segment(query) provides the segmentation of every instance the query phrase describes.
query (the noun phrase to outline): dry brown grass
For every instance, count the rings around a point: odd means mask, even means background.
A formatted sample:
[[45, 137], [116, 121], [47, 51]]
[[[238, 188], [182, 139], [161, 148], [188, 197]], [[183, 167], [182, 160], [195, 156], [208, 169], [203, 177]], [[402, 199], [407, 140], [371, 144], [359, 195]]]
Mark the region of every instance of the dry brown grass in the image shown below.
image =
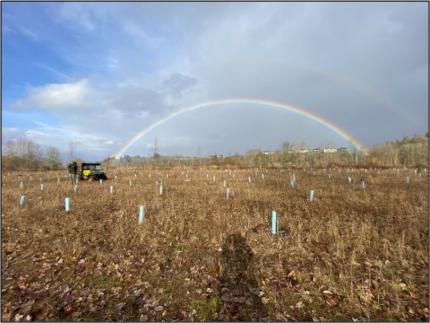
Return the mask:
[[[404, 170], [397, 174], [391, 170], [347, 173], [343, 170], [330, 170], [331, 178], [322, 170], [295, 170], [297, 189], [291, 189], [288, 170], [249, 170], [235, 170], [235, 180], [227, 170], [177, 168], [168, 170], [120, 169], [107, 171], [111, 178], [101, 186], [98, 182], [80, 182], [78, 192], [74, 194], [70, 182], [63, 173], [47, 172], [20, 176], [16, 173], [4, 174], [2, 197], [2, 320], [305, 320], [428, 320], [428, 186], [427, 173], [418, 178], [412, 170]], [[277, 211], [282, 232], [274, 238], [270, 232], [270, 216], [272, 209]], [[138, 204], [145, 204], [145, 224], [137, 225]], [[226, 200], [223, 185], [224, 178], [232, 191], [233, 197]], [[316, 200], [310, 204], [306, 199], [310, 186], [315, 190]], [[64, 199], [67, 195], [71, 197], [71, 213], [64, 212]], [[366, 177], [366, 191], [359, 190], [359, 178]], [[166, 193], [160, 196], [155, 180], [162, 182]], [[29, 199], [24, 207], [18, 205], [20, 193]], [[39, 176], [44, 178], [44, 192], [40, 191]], [[411, 182], [408, 186], [404, 180], [406, 173], [411, 174]], [[355, 180], [351, 187], [346, 183], [348, 174]], [[114, 185], [114, 194], [109, 193], [109, 185]], [[24, 182], [24, 189], [18, 188], [21, 178]]]

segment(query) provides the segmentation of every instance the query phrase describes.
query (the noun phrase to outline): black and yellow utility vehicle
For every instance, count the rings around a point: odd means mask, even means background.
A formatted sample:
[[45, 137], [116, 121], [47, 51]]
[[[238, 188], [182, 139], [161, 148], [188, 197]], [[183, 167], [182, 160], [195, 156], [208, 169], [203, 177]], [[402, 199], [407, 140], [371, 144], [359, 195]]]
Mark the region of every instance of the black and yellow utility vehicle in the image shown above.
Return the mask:
[[106, 181], [107, 177], [100, 163], [83, 163], [81, 164], [80, 175], [80, 179], [87, 180], [85, 179], [92, 180], [97, 180], [101, 179]]

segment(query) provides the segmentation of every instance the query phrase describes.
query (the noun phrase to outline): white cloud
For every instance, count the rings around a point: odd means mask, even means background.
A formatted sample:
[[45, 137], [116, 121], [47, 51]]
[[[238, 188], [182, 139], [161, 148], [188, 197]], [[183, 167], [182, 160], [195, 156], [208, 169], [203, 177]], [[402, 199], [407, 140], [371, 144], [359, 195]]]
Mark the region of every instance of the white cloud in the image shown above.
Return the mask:
[[152, 49], [156, 49], [160, 47], [164, 42], [163, 38], [148, 34], [143, 27], [139, 25], [128, 20], [123, 22], [123, 29], [127, 37], [128, 36], [132, 36], [130, 37], [135, 43], [139, 43]]
[[77, 155], [83, 158], [104, 158], [108, 155], [113, 154], [118, 149], [120, 144], [108, 136], [96, 135], [89, 131], [88, 132], [76, 130], [72, 127], [67, 126], [63, 127], [57, 127], [41, 122], [35, 122], [37, 127], [27, 130], [23, 135], [24, 138], [30, 139], [44, 147], [55, 146], [66, 156], [68, 152], [70, 143], [73, 142]]
[[[408, 114], [423, 121], [420, 129], [427, 126], [422, 116], [427, 110], [426, 92], [420, 89], [427, 84], [426, 74], [409, 71], [427, 71], [427, 47], [426, 32], [419, 29], [427, 23], [426, 17], [417, 17], [417, 10], [404, 11], [402, 5], [346, 4], [258, 3], [230, 4], [140, 4], [122, 5], [64, 4], [57, 19], [80, 37], [81, 46], [68, 48], [63, 52], [70, 64], [85, 65], [87, 77], [76, 82], [53, 84], [31, 88], [25, 97], [15, 103], [16, 107], [49, 111], [59, 119], [63, 127], [79, 140], [98, 143], [93, 148], [100, 150], [124, 142], [152, 121], [180, 107], [216, 98], [237, 97], [258, 97], [287, 102], [308, 108], [347, 129], [358, 137], [371, 143], [399, 137], [412, 129], [398, 116], [383, 109], [381, 102], [396, 103], [409, 107]], [[226, 116], [218, 115], [213, 119], [220, 127], [215, 130], [207, 124], [207, 133], [229, 131], [228, 127], [234, 126], [237, 133], [246, 132], [246, 120], [253, 120], [253, 127], [258, 128], [260, 120], [245, 112], [242, 122], [219, 123]], [[191, 141], [176, 141], [177, 146], [193, 146], [198, 139], [212, 152], [219, 143], [201, 138], [190, 128], [186, 135]], [[231, 138], [230, 150], [239, 145], [246, 136]], [[383, 119], [384, 133], [366, 129], [380, 129]]]
[[59, 109], [75, 107], [86, 105], [91, 91], [89, 82], [86, 78], [73, 83], [49, 84], [42, 86], [30, 88], [30, 89], [24, 98], [15, 102], [15, 108], [35, 108], [44, 110], [55, 109]]
[[41, 131], [30, 129], [25, 131], [26, 136], [31, 137], [46, 137], [48, 136], [47, 133]]
[[25, 131], [24, 131], [21, 129], [14, 127], [2, 127], [2, 142], [4, 143], [10, 140], [15, 140], [19, 138], [24, 138], [26, 135]]
[[178, 73], [175, 73], [171, 75], [163, 82], [164, 87], [170, 91], [178, 95], [181, 95], [188, 90], [193, 87], [197, 83], [196, 79], [193, 78], [189, 76]]

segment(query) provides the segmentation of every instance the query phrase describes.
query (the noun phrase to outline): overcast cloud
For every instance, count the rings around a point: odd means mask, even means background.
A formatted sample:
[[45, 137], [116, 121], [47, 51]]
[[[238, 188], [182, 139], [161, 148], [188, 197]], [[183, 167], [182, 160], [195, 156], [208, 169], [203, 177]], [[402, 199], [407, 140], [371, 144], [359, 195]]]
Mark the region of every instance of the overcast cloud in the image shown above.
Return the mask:
[[[66, 153], [69, 141], [75, 141], [80, 154], [86, 158], [103, 158], [116, 152], [136, 133], [156, 120], [180, 108], [201, 102], [232, 97], [250, 97], [283, 102], [304, 107], [345, 129], [364, 144], [370, 146], [409, 135], [426, 133], [428, 126], [428, 62], [427, 5], [423, 3], [58, 3], [17, 4], [8, 3], [3, 6], [3, 112], [3, 141], [20, 136], [26, 136], [43, 145], [54, 145]], [[285, 140], [292, 142], [305, 141], [310, 147], [328, 144], [347, 145], [346, 141], [336, 133], [302, 116], [264, 106], [250, 105], [226, 105], [188, 113], [159, 126], [129, 149], [129, 153], [147, 155], [151, 150], [151, 143], [158, 137], [161, 153], [201, 154], [246, 152], [250, 148], [275, 149]]]

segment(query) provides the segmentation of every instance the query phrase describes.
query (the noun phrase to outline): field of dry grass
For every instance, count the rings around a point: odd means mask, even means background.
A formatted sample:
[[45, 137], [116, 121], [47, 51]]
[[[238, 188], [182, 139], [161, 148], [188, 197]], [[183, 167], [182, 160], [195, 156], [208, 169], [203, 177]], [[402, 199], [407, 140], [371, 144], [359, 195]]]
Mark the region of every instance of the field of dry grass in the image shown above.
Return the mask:
[[[63, 173], [4, 173], [2, 192], [2, 320], [126, 320], [141, 321], [264, 320], [280, 321], [293, 320], [398, 320], [407, 321], [428, 320], [429, 279], [428, 272], [428, 183], [427, 172], [420, 177], [412, 170], [353, 171], [345, 169], [317, 170], [241, 170], [176, 168], [168, 170], [146, 169], [118, 169], [106, 170], [110, 178], [101, 185], [97, 182], [79, 182], [77, 193], [73, 191], [70, 181]], [[278, 213], [280, 232], [274, 237], [270, 230], [270, 218], [272, 209]], [[144, 224], [138, 224], [138, 208], [142, 203], [145, 208]], [[64, 198], [71, 197], [71, 212], [64, 212]], [[315, 190], [315, 201], [307, 202], [307, 193], [311, 187]], [[289, 182], [293, 171], [297, 181], [297, 187], [292, 189]], [[230, 199], [225, 196], [224, 179], [231, 190]], [[359, 180], [362, 176], [366, 181], [366, 190], [360, 190]], [[28, 197], [24, 206], [18, 205], [21, 193]], [[164, 189], [163, 196], [158, 193], [160, 180]], [[351, 176], [355, 182], [348, 186], [347, 176]], [[410, 184], [404, 183], [407, 173], [411, 179]], [[40, 191], [40, 176], [44, 184], [44, 191]]]

